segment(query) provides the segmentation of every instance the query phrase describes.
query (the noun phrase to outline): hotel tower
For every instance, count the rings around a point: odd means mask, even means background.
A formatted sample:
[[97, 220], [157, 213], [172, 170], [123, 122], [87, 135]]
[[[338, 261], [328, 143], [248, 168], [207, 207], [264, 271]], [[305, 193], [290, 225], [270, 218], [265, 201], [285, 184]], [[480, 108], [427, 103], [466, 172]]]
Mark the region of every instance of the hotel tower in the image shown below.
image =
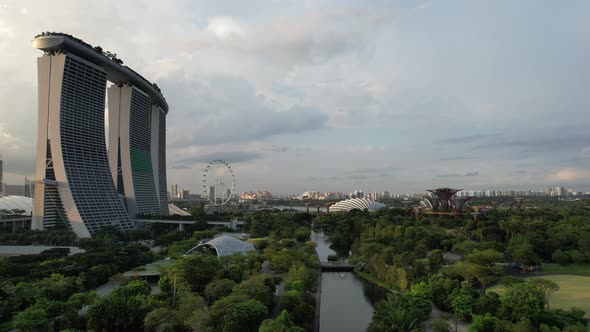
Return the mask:
[[[168, 215], [166, 172], [165, 128], [168, 106], [159, 88], [122, 63], [116, 56], [97, 47], [93, 47], [69, 35], [58, 33], [44, 33], [33, 39], [33, 46], [45, 53], [38, 60], [38, 131], [36, 172], [33, 201], [33, 229], [69, 228], [80, 237], [88, 237], [104, 227], [114, 227], [120, 230], [127, 230], [135, 227], [133, 220], [137, 215]], [[108, 89], [108, 130], [105, 125], [105, 94]]]

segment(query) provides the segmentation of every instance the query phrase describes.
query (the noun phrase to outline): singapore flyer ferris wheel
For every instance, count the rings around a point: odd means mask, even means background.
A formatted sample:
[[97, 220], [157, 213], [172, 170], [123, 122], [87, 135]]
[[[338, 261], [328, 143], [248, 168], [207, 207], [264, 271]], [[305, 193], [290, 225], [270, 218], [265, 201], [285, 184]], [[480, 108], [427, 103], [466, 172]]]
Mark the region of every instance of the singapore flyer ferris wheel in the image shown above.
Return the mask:
[[235, 176], [233, 170], [227, 161], [219, 159], [210, 162], [206, 167], [203, 173], [202, 181], [203, 197], [207, 197], [210, 204], [217, 205], [228, 205], [235, 192]]

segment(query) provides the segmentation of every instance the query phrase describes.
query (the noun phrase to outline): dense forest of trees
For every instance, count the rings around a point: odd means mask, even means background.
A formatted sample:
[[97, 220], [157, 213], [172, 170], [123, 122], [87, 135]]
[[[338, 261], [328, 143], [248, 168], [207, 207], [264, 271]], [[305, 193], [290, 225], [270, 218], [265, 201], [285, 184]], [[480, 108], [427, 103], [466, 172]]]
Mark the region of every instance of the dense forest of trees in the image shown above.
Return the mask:
[[[454, 319], [470, 323], [470, 331], [550, 331], [555, 330], [586, 331], [583, 311], [574, 308], [568, 311], [548, 308], [548, 296], [556, 286], [550, 280], [540, 279], [519, 283], [522, 279], [508, 278], [505, 274], [519, 274], [519, 267], [525, 265], [541, 266], [545, 263], [569, 264], [590, 262], [590, 209], [586, 206], [587, 202], [552, 202], [536, 201], [535, 206], [518, 210], [500, 210], [481, 216], [475, 221], [471, 218], [455, 218], [429, 216], [418, 218], [410, 217], [405, 209], [389, 209], [371, 213], [359, 210], [344, 214], [323, 215], [318, 223], [331, 232], [332, 248], [342, 256], [350, 256], [350, 260], [357, 264], [357, 271], [377, 280], [381, 284], [395, 292], [376, 306], [370, 331], [411, 331], [422, 328], [415, 324], [424, 320], [427, 316], [415, 303], [415, 288], [420, 284], [421, 294], [436, 306], [452, 315], [450, 321]], [[508, 290], [502, 295], [485, 291], [489, 286], [496, 283], [502, 283]], [[433, 323], [446, 332], [446, 322], [440, 319]]]
[[[590, 210], [585, 202], [559, 202], [538, 200], [521, 209], [501, 209], [478, 217], [452, 218], [423, 215], [417, 219], [404, 208], [385, 209], [375, 212], [360, 211], [315, 215], [293, 212], [273, 212], [239, 213], [257, 249], [247, 254], [219, 258], [201, 253], [185, 255], [187, 250], [221, 230], [208, 228], [201, 210], [195, 209], [194, 218], [200, 221], [180, 232], [172, 225], [154, 225], [153, 229], [122, 233], [107, 229], [91, 239], [77, 240], [67, 231], [28, 232], [14, 235], [0, 233], [0, 244], [78, 245], [87, 252], [69, 256], [66, 249], [53, 249], [38, 254], [0, 258], [0, 328], [27, 331], [89, 330], [100, 331], [312, 331], [314, 321], [319, 264], [314, 243], [309, 240], [312, 221], [330, 236], [331, 248], [340, 256], [355, 264], [357, 274], [390, 290], [390, 294], [376, 304], [369, 331], [422, 331], [433, 305], [447, 314], [429, 322], [434, 331], [448, 331], [460, 322], [469, 324], [469, 331], [586, 331], [585, 312], [575, 308], [567, 310], [549, 307], [550, 298], [560, 287], [550, 280], [521, 278], [520, 266], [536, 266], [542, 269], [544, 264], [584, 264], [590, 262]], [[162, 274], [158, 284], [162, 292], [154, 295], [146, 281], [123, 279], [119, 274], [163, 257], [171, 257], [173, 262]], [[97, 296], [93, 289], [109, 280], [116, 280], [120, 287], [106, 295]], [[153, 251], [141, 244], [143, 239], [151, 239], [158, 250]], [[500, 295], [488, 289], [495, 284], [503, 285], [505, 291]], [[236, 216], [229, 213], [206, 217], [227, 220]], [[276, 294], [278, 284], [283, 291]]]

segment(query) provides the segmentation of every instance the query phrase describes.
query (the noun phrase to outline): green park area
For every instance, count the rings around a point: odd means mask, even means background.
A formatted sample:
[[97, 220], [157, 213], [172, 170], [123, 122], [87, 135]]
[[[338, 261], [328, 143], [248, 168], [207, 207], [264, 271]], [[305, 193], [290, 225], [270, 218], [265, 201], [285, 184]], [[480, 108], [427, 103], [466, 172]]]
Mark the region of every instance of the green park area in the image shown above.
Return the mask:
[[[544, 278], [556, 282], [560, 288], [558, 291], [551, 295], [549, 304], [552, 309], [568, 309], [572, 307], [580, 308], [586, 312], [586, 318], [590, 318], [590, 276], [566, 275], [548, 275], [540, 277], [530, 277], [533, 278]], [[502, 295], [505, 291], [505, 287], [501, 285], [496, 285], [488, 290]]]
[[590, 276], [590, 264], [573, 264], [563, 265], [552, 263], [548, 263], [542, 265], [540, 272], [542, 274], [568, 274], [575, 275]]

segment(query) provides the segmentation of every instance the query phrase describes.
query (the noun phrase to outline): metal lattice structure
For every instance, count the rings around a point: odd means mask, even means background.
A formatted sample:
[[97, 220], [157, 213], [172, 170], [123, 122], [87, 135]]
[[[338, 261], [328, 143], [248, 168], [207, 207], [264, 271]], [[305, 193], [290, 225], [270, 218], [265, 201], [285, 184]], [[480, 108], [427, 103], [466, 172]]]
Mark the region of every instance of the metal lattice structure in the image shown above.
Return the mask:
[[[203, 193], [204, 197], [208, 197], [209, 202], [214, 205], [227, 205], [235, 193], [235, 175], [231, 167], [228, 162], [220, 159], [218, 159], [210, 162], [206, 167], [203, 173], [202, 183]], [[225, 169], [224, 172], [224, 178], [212, 178], [213, 175], [209, 173], [215, 168], [220, 166]], [[224, 189], [218, 202], [217, 198], [219, 192], [216, 188], [220, 188]]]

